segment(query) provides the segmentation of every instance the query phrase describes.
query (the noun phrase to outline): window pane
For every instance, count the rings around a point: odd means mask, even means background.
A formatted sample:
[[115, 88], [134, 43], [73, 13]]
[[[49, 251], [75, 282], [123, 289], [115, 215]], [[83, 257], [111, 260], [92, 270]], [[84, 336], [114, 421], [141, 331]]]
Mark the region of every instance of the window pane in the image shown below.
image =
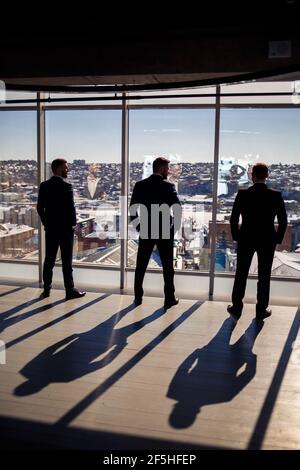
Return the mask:
[[[130, 136], [129, 140], [130, 148], [130, 196], [136, 181], [149, 176], [152, 172], [152, 161], [159, 156], [165, 156], [171, 160], [169, 180], [173, 182], [177, 188], [179, 196], [183, 205], [183, 223], [182, 232], [174, 244], [174, 264], [177, 269], [209, 270], [209, 244], [208, 229], [211, 218], [212, 204], [213, 150], [214, 140], [214, 109], [146, 109], [148, 110], [130, 110]], [[129, 226], [128, 259], [128, 266], [135, 266], [138, 239], [137, 234], [132, 226]], [[161, 268], [161, 261], [154, 251], [148, 267]]]
[[120, 243], [119, 222], [120, 218], [119, 201], [121, 190], [121, 111], [113, 110], [78, 110], [56, 111], [46, 111], [47, 172], [47, 177], [51, 177], [50, 162], [58, 157], [65, 158], [70, 164], [70, 171], [67, 179], [73, 186], [77, 217], [77, 226], [75, 230], [74, 261], [80, 263], [88, 263], [120, 266]]
[[32, 111], [1, 111], [0, 116], [0, 182], [1, 186], [0, 193], [0, 259], [17, 259], [38, 260], [38, 217], [36, 209], [37, 193], [36, 117], [36, 113]]
[[[218, 195], [217, 247], [216, 256], [216, 271], [235, 271], [236, 263], [236, 246], [231, 237], [229, 220], [235, 196], [239, 188], [246, 188], [252, 184], [250, 172], [252, 164], [259, 161], [269, 165], [270, 173], [267, 183], [269, 187], [282, 191], [288, 215], [288, 226], [282, 245], [277, 245], [272, 270], [272, 275], [288, 276], [300, 276], [300, 148], [299, 136], [300, 124], [300, 110], [296, 108], [281, 109], [277, 108], [269, 109], [248, 109], [222, 109], [221, 115], [219, 174]], [[257, 274], [257, 261], [255, 255], [249, 273]]]

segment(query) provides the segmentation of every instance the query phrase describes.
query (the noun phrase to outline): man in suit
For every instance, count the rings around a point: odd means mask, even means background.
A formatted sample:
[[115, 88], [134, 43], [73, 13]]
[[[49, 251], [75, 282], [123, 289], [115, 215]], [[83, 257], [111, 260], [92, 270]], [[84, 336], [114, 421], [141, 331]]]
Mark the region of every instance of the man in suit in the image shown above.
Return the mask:
[[[256, 163], [252, 169], [252, 180], [254, 184], [247, 189], [239, 190], [234, 203], [230, 220], [232, 237], [237, 243], [237, 266], [232, 294], [232, 304], [227, 309], [231, 316], [236, 320], [241, 316], [248, 274], [254, 252], [257, 252], [258, 264], [258, 273], [256, 319], [263, 319], [271, 315], [271, 311], [268, 307], [269, 300], [271, 271], [276, 244], [282, 243], [287, 224], [287, 217], [284, 203], [281, 192], [269, 189], [265, 183], [268, 173], [268, 167], [262, 163]], [[274, 220], [277, 215], [278, 227], [275, 230]], [[241, 214], [242, 222], [239, 228], [239, 218]]]
[[81, 292], [74, 288], [72, 261], [74, 230], [76, 226], [76, 214], [73, 196], [72, 185], [65, 181], [69, 170], [67, 161], [63, 159], [55, 159], [51, 165], [53, 176], [48, 180], [41, 183], [39, 189], [37, 208], [38, 213], [45, 229], [46, 251], [43, 269], [43, 276], [44, 290], [42, 294], [43, 297], [49, 297], [52, 284], [53, 269], [55, 264], [58, 248], [60, 248], [61, 252], [62, 267], [67, 300], [84, 296], [86, 292]]
[[[181, 221], [181, 205], [174, 185], [167, 181], [169, 166], [169, 160], [163, 157], [159, 157], [154, 160], [153, 165], [153, 174], [149, 177], [136, 183], [133, 190], [130, 206], [131, 221], [133, 221], [136, 228], [139, 232], [139, 244], [136, 265], [134, 286], [135, 300], [135, 304], [139, 306], [142, 302], [143, 292], [142, 286], [149, 259], [156, 244], [162, 262], [164, 282], [164, 291], [165, 297], [164, 306], [165, 310], [179, 303], [179, 299], [175, 297], [174, 276], [173, 255], [174, 235], [180, 227]], [[138, 209], [140, 212], [138, 216]]]

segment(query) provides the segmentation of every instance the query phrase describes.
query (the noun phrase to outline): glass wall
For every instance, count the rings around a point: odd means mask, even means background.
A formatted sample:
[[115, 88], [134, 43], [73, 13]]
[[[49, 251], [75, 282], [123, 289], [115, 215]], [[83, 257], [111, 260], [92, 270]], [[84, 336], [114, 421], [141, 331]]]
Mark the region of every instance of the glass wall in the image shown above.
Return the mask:
[[121, 110], [104, 109], [106, 110], [46, 110], [46, 145], [47, 177], [51, 176], [51, 161], [60, 157], [66, 159], [70, 165], [68, 180], [73, 186], [75, 203], [77, 215], [77, 226], [75, 230], [74, 257], [74, 262], [116, 266], [120, 266], [120, 215], [119, 198], [121, 194]]
[[[251, 166], [256, 162], [263, 162], [269, 165], [270, 173], [267, 183], [271, 188], [282, 191], [288, 215], [288, 225], [282, 245], [277, 245], [273, 264], [272, 275], [289, 276], [300, 276], [300, 270], [300, 144], [299, 138], [300, 124], [300, 108], [286, 108], [272, 107], [267, 109], [261, 108], [222, 108], [221, 114], [218, 195], [218, 211], [216, 249], [216, 271], [234, 272], [236, 265], [236, 244], [231, 239], [229, 219], [235, 196], [239, 188], [247, 188], [251, 183]], [[257, 259], [255, 255], [250, 270], [251, 274], [257, 274]]]
[[[181, 270], [207, 273], [210, 268], [210, 256], [213, 204], [217, 208], [215, 273], [234, 273], [236, 264], [236, 247], [231, 237], [229, 219], [237, 189], [249, 187], [251, 165], [258, 161], [266, 162], [270, 167], [269, 186], [282, 191], [288, 214], [288, 226], [283, 243], [276, 248], [272, 275], [287, 277], [300, 277], [300, 145], [298, 137], [300, 128], [299, 82], [273, 82], [222, 86], [222, 93], [247, 93], [280, 91], [295, 92], [294, 96], [266, 96], [221, 97], [217, 200], [213, 200], [213, 162], [215, 131], [215, 102], [212, 96], [192, 98], [192, 90], [180, 99], [174, 98], [175, 91], [170, 92], [170, 99], [155, 97], [155, 101], [128, 99], [129, 115], [129, 176], [128, 195], [129, 203], [134, 184], [151, 173], [153, 159], [162, 155], [171, 159], [170, 180], [175, 184], [183, 206], [183, 227], [174, 244], [174, 264], [177, 270]], [[74, 265], [94, 265], [121, 268], [120, 229], [121, 207], [119, 199], [121, 192], [121, 144], [123, 128], [121, 103], [102, 106], [100, 103], [46, 104], [46, 178], [51, 176], [50, 165], [52, 160], [58, 157], [65, 158], [70, 164], [69, 180], [73, 184], [78, 220], [75, 234]], [[37, 190], [37, 111], [33, 104], [17, 106], [2, 102], [0, 109], [0, 260], [38, 262], [38, 218], [36, 210]], [[127, 267], [134, 268], [138, 244], [137, 232], [129, 225]], [[154, 252], [148, 267], [161, 268], [159, 256]], [[257, 262], [255, 256], [249, 272], [257, 274]], [[215, 89], [205, 88], [203, 93], [212, 93]], [[9, 98], [25, 97], [12, 94]]]
[[[212, 211], [213, 150], [214, 146], [214, 109], [156, 109], [130, 110], [129, 154], [130, 196], [136, 181], [151, 175], [153, 160], [159, 156], [165, 156], [171, 161], [170, 168], [169, 180], [174, 183], [183, 207], [182, 228], [174, 242], [174, 266], [178, 269], [200, 270], [205, 271], [209, 270], [210, 252], [209, 227]], [[128, 266], [135, 266], [138, 237], [133, 227], [129, 226], [128, 259]], [[155, 268], [161, 268], [161, 263], [158, 254], [154, 251], [148, 266]]]
[[0, 112], [0, 259], [37, 261], [38, 257], [38, 216], [36, 211], [37, 189], [37, 159], [36, 112], [25, 110], [19, 111], [7, 110]]

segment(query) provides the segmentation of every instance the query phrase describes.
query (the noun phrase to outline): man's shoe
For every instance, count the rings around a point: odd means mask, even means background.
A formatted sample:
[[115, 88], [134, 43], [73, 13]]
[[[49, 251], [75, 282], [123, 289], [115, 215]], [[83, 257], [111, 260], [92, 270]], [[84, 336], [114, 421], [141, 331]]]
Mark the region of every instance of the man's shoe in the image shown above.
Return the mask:
[[69, 291], [66, 291], [66, 295], [65, 300], [69, 300], [73, 299], [80, 298], [86, 295], [86, 292], [80, 291], [76, 289], [73, 289]]
[[142, 298], [136, 298], [134, 299], [134, 303], [137, 307], [138, 306], [142, 304]]
[[230, 315], [235, 321], [238, 321], [241, 316], [241, 311], [236, 309], [233, 305], [228, 305], [227, 307], [227, 311]]
[[261, 311], [256, 311], [256, 319], [261, 320], [262, 320], [270, 316], [271, 316], [272, 312], [271, 309], [267, 308]]
[[164, 309], [165, 311], [172, 307], [173, 306], [178, 304], [179, 302], [179, 298], [174, 298], [174, 299], [167, 301], [165, 301], [164, 305]]
[[50, 296], [50, 289], [44, 289], [40, 296], [40, 298], [46, 298]]

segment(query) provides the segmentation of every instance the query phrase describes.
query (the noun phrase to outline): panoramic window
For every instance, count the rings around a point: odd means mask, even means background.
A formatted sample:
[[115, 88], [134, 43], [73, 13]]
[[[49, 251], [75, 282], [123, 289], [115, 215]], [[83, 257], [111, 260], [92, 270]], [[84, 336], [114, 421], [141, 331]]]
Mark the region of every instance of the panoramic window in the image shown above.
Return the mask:
[[[218, 193], [218, 206], [216, 252], [216, 271], [234, 272], [236, 265], [236, 244], [231, 239], [229, 219], [234, 199], [239, 188], [247, 188], [251, 183], [251, 166], [257, 162], [265, 162], [269, 167], [270, 172], [267, 183], [270, 188], [281, 191], [284, 199], [288, 216], [288, 225], [283, 242], [276, 247], [272, 271], [272, 275], [289, 276], [300, 276], [300, 145], [299, 141], [300, 119], [300, 110], [296, 108], [275, 108], [266, 109], [259, 108], [221, 109], [220, 147]], [[250, 274], [257, 274], [257, 259], [255, 255], [250, 269]]]
[[[130, 157], [130, 197], [135, 183], [141, 179], [149, 176], [152, 172], [152, 161], [159, 156], [164, 156], [170, 159], [170, 167], [169, 180], [175, 184], [183, 207], [182, 229], [174, 241], [174, 265], [177, 269], [200, 270], [209, 270], [210, 254], [209, 226], [211, 221], [212, 207], [213, 152], [214, 140], [214, 109], [160, 109], [154, 109], [130, 110], [130, 117], [129, 149]], [[133, 226], [129, 226], [128, 243], [128, 266], [134, 266], [138, 244], [138, 236]], [[161, 264], [159, 256], [154, 249], [149, 265], [153, 268], [160, 268]]]
[[37, 158], [36, 111], [6, 111], [2, 110], [0, 114], [0, 195], [0, 259], [23, 260], [34, 261], [38, 260], [38, 217], [36, 209], [37, 193]]
[[[300, 128], [299, 87], [297, 82], [254, 82], [237, 85], [225, 85], [221, 87], [223, 93], [295, 92], [294, 96], [249, 96], [221, 97], [221, 110], [218, 175], [215, 272], [235, 273], [236, 264], [236, 246], [231, 237], [229, 220], [237, 190], [251, 185], [251, 167], [256, 161], [269, 164], [270, 173], [267, 185], [282, 192], [288, 215], [288, 227], [282, 244], [276, 247], [272, 276], [300, 277], [300, 146], [298, 137]], [[159, 156], [165, 156], [171, 160], [169, 178], [176, 186], [183, 208], [182, 228], [174, 241], [174, 265], [176, 269], [207, 272], [210, 268], [213, 191], [213, 165], [215, 122], [214, 97], [194, 98], [188, 95], [202, 90], [191, 90], [178, 100], [172, 96], [176, 91], [170, 92], [170, 99], [155, 97], [155, 101], [128, 98], [129, 112], [129, 176], [128, 199], [130, 200], [134, 184], [152, 173], [152, 161]], [[46, 177], [51, 177], [50, 162], [57, 157], [65, 158], [70, 164], [69, 180], [73, 185], [78, 221], [76, 229], [73, 258], [76, 265], [89, 264], [120, 267], [121, 257], [120, 229], [121, 211], [121, 155], [122, 111], [119, 103], [94, 109], [87, 102], [68, 105], [46, 104]], [[23, 104], [18, 110], [4, 102], [0, 108], [0, 184], [0, 259], [38, 261], [38, 229], [39, 221], [36, 209], [38, 183], [37, 174], [37, 114], [33, 104]], [[135, 267], [139, 235], [129, 223], [128, 234], [127, 266]], [[148, 267], [161, 269], [161, 263], [155, 249]], [[8, 98], [34, 98], [35, 94], [9, 93]], [[257, 275], [257, 260], [255, 255], [249, 273]], [[205, 87], [204, 94], [214, 93], [215, 89]]]
[[119, 198], [121, 194], [121, 110], [48, 110], [46, 116], [46, 130], [47, 178], [51, 175], [50, 164], [56, 158], [64, 158], [70, 163], [70, 171], [67, 179], [73, 186], [77, 217], [77, 226], [75, 230], [74, 250], [73, 254], [74, 262], [119, 266], [120, 262], [120, 215]]

